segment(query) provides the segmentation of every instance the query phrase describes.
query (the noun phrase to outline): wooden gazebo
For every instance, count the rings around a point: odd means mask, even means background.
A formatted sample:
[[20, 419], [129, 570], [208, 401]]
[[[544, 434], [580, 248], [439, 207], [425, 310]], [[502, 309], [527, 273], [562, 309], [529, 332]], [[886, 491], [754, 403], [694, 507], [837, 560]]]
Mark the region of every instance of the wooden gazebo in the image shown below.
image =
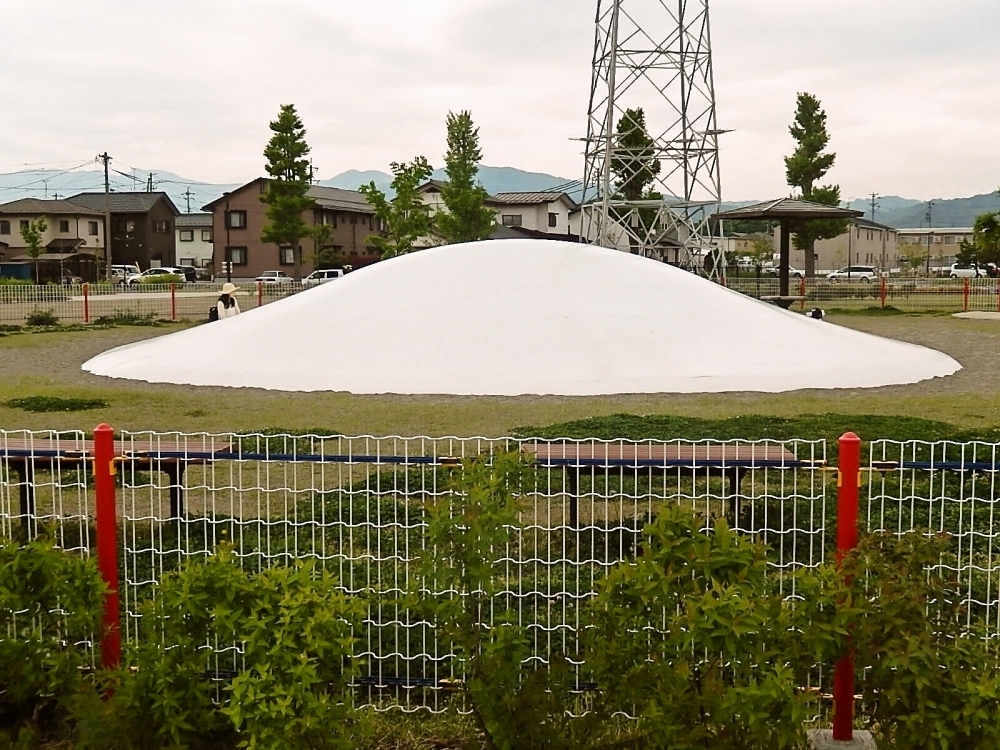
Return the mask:
[[711, 221], [728, 220], [751, 220], [778, 221], [780, 228], [779, 295], [786, 298], [789, 294], [789, 272], [790, 234], [803, 222], [820, 219], [845, 219], [863, 216], [863, 212], [792, 198], [783, 198], [716, 213], [711, 217]]

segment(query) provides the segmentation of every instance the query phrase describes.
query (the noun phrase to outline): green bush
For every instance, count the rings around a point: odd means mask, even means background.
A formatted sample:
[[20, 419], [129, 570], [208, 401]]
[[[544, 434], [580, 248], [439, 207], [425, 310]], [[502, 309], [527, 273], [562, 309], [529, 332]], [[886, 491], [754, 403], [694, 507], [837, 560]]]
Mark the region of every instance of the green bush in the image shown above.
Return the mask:
[[100, 316], [94, 320], [94, 325], [103, 326], [158, 326], [162, 324], [152, 312], [142, 314], [127, 310], [116, 310], [110, 315]]
[[71, 412], [105, 408], [109, 405], [107, 401], [100, 399], [72, 398], [64, 398], [49, 396], [31, 396], [22, 398], [7, 400], [4, 405], [10, 407], [38, 413], [51, 412]]
[[177, 274], [158, 274], [156, 275], [143, 277], [139, 279], [139, 283], [143, 285], [158, 285], [179, 284], [184, 283], [185, 278]]
[[797, 622], [803, 616], [785, 602], [767, 578], [764, 548], [731, 531], [723, 518], [704, 528], [706, 521], [677, 506], [669, 506], [646, 528], [647, 546], [634, 561], [621, 563], [601, 582], [592, 607], [592, 626], [587, 633], [586, 661], [600, 690], [607, 695], [614, 709], [638, 716], [636, 730], [644, 747], [683, 750], [702, 748], [717, 750], [788, 748], [804, 746], [806, 721], [817, 713], [816, 696], [799, 689], [811, 664], [835, 656], [847, 629], [832, 611], [829, 627], [803, 632]]
[[52, 541], [44, 539], [24, 543], [0, 538], [0, 702], [0, 745], [5, 738], [13, 745], [16, 737], [22, 746], [29, 747], [31, 742], [66, 734], [70, 707], [77, 694], [88, 689], [87, 668], [91, 666], [90, 643], [99, 631], [105, 587], [93, 562], [58, 550]]
[[245, 747], [262, 750], [273, 748], [351, 748], [365, 730], [352, 708], [348, 685], [356, 672], [354, 626], [361, 618], [360, 603], [337, 591], [336, 580], [307, 563], [264, 569], [257, 573], [244, 572], [231, 552], [225, 549], [205, 561], [192, 563], [163, 579], [155, 599], [144, 606], [140, 644], [129, 656], [129, 668], [106, 678], [114, 693], [110, 701], [81, 704], [76, 714], [80, 723], [80, 748], [116, 750], [170, 747], [212, 748]]
[[881, 534], [864, 538], [845, 570], [854, 577], [854, 606], [862, 614], [852, 624], [862, 699], [858, 714], [883, 746], [914, 749], [959, 748], [963, 750], [989, 750], [1000, 746], [1000, 658], [995, 641], [987, 641], [988, 624], [970, 617], [966, 591], [969, 581], [959, 581], [949, 565], [954, 563], [953, 541], [945, 535], [911, 533], [903, 535]]
[[0, 285], [9, 286], [28, 286], [32, 285], [32, 280], [20, 279], [0, 276]]
[[51, 309], [46, 310], [34, 309], [26, 318], [26, 325], [34, 327], [55, 326], [59, 324], [59, 319]]

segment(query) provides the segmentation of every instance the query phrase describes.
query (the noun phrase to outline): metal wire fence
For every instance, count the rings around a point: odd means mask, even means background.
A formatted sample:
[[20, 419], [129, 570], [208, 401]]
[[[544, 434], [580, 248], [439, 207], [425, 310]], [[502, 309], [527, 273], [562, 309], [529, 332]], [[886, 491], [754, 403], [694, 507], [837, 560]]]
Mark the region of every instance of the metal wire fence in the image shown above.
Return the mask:
[[[207, 320], [209, 308], [216, 302], [220, 293], [218, 284], [193, 283], [189, 284], [140, 284], [125, 286], [116, 284], [40, 285], [0, 284], [0, 324], [23, 325], [38, 312], [50, 312], [62, 323], [100, 323], [102, 318], [143, 317], [167, 320]], [[242, 309], [251, 309], [294, 294], [305, 289], [301, 284], [246, 283], [238, 285], [237, 298]]]
[[[930, 311], [951, 312], [979, 311], [984, 312], [1000, 312], [1000, 279], [992, 278], [964, 279], [891, 277], [872, 281], [831, 281], [824, 279], [790, 279], [789, 295], [803, 298], [793, 303], [793, 309], [808, 309], [818, 306], [826, 308], [861, 309], [872, 307], [891, 307], [910, 312]], [[725, 282], [727, 287], [757, 299], [779, 295], [779, 280], [774, 277], [728, 277]]]
[[[767, 544], [769, 566], [784, 596], [798, 598], [791, 570], [825, 562], [835, 545], [837, 471], [828, 465], [826, 441], [633, 441], [399, 437], [322, 435], [123, 432], [115, 438], [122, 633], [133, 644], [156, 635], [143, 629], [141, 609], [166, 574], [229, 543], [243, 566], [253, 570], [308, 559], [336, 575], [342, 590], [368, 603], [359, 634], [365, 672], [357, 685], [361, 704], [443, 710], [454, 668], [449, 644], [438, 641], [432, 624], [413, 617], [398, 600], [416, 586], [419, 558], [427, 548], [427, 502], [446, 497], [461, 460], [499, 451], [518, 451], [534, 459], [532, 479], [521, 495], [520, 519], [499, 559], [505, 608], [533, 635], [533, 659], [546, 663], [557, 652], [580, 664], [579, 638], [584, 607], [609, 569], [638, 553], [644, 526], [666, 504], [683, 504], [704, 518], [724, 516], [734, 528]], [[970, 618], [1000, 637], [1000, 526], [997, 511], [997, 444], [880, 441], [870, 443], [861, 526], [868, 530], [948, 532], [953, 550], [940, 564], [960, 579]], [[94, 550], [93, 443], [82, 433], [0, 431], [0, 535], [18, 539], [46, 529], [64, 548], [88, 555]]]
[[[33, 313], [49, 311], [63, 323], [92, 323], [104, 318], [149, 316], [167, 320], [203, 320], [219, 294], [218, 284], [198, 283], [172, 286], [168, 285], [140, 284], [128, 287], [110, 284], [64, 285], [0, 285], [0, 324], [23, 325]], [[934, 311], [949, 312], [972, 311], [1000, 312], [1000, 279], [940, 279], [890, 278], [868, 282], [828, 281], [824, 279], [791, 280], [790, 295], [804, 298], [794, 304], [793, 309], [808, 309], [815, 306], [846, 309], [889, 306], [906, 311]], [[301, 284], [238, 284], [237, 298], [242, 309], [251, 309], [304, 290]], [[779, 295], [779, 281], [773, 277], [730, 277], [724, 282], [729, 288], [757, 299]]]

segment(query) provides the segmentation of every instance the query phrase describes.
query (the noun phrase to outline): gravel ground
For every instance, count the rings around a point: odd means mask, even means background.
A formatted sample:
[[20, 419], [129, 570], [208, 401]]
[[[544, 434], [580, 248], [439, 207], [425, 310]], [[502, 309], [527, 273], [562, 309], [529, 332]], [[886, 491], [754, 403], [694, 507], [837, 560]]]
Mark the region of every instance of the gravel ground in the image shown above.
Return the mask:
[[[300, 429], [319, 427], [357, 433], [497, 435], [523, 424], [545, 424], [617, 412], [685, 414], [715, 418], [745, 413], [786, 415], [823, 412], [896, 414], [925, 417], [971, 426], [1000, 425], [1000, 399], [993, 398], [1000, 390], [1000, 320], [972, 320], [933, 315], [873, 317], [840, 314], [829, 321], [869, 332], [938, 349], [958, 359], [964, 369], [951, 377], [909, 385], [860, 390], [803, 391], [786, 394], [733, 393], [710, 395], [642, 395], [594, 398], [539, 397], [355, 396], [340, 393], [290, 394], [251, 389], [226, 389], [155, 384], [108, 379], [83, 372], [79, 366], [90, 357], [112, 347], [178, 330], [179, 326], [0, 336], [0, 428], [85, 428], [100, 419], [132, 429], [231, 430], [279, 426]], [[105, 397], [112, 405], [104, 412], [30, 414], [1, 405], [6, 399], [30, 395]]]

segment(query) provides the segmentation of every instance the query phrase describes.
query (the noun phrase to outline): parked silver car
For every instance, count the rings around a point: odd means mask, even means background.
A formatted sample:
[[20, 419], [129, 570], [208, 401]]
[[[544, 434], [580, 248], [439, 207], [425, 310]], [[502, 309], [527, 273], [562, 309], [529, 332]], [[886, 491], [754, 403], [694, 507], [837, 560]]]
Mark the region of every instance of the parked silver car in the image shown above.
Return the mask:
[[343, 269], [319, 269], [311, 273], [302, 280], [302, 284], [305, 286], [318, 285], [336, 279], [341, 278], [344, 274]]
[[869, 266], [850, 266], [832, 272], [826, 275], [826, 279], [833, 281], [852, 281], [869, 282], [874, 281], [878, 278], [879, 274], [876, 268]]

